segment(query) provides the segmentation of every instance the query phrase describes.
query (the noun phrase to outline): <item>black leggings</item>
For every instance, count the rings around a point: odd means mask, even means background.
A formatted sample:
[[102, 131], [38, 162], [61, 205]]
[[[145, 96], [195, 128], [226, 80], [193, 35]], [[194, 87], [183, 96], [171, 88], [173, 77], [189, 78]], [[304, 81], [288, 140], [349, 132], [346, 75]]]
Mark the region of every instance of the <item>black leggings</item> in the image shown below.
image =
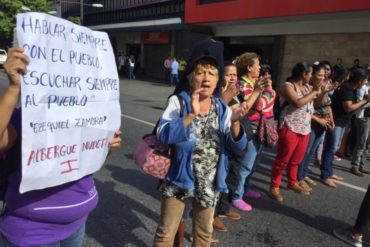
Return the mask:
[[361, 233], [361, 234], [365, 232], [369, 224], [370, 218], [370, 183], [367, 190], [367, 191], [363, 200], [357, 217], [356, 222], [353, 228], [356, 233]]

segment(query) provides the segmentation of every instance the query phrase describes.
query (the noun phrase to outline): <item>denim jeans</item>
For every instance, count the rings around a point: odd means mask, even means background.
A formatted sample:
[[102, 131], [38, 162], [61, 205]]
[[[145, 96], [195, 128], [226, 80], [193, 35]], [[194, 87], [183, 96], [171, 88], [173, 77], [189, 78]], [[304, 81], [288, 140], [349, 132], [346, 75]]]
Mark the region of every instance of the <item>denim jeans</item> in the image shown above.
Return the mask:
[[255, 137], [252, 138], [252, 139], [248, 141], [247, 147], [247, 151], [245, 153], [240, 159], [240, 169], [238, 177], [238, 184], [236, 188], [235, 189], [232, 201], [234, 201], [242, 198], [244, 194], [248, 191], [249, 187], [249, 180], [254, 171], [255, 171], [256, 167], [260, 160], [260, 155], [263, 147]]
[[[174, 242], [174, 238], [176, 234], [178, 227], [182, 217], [186, 202], [179, 200], [174, 197], [168, 197], [162, 196], [161, 201], [161, 212], [160, 221], [155, 234], [153, 247], [172, 247]], [[192, 205], [192, 222], [193, 226], [192, 230], [193, 238], [192, 246], [196, 246], [209, 247], [211, 243], [210, 241], [212, 236], [213, 228], [213, 219], [215, 207], [210, 208], [206, 208], [202, 207], [199, 203], [193, 202]]]
[[128, 75], [129, 79], [135, 79], [134, 71], [134, 67], [130, 66], [129, 69], [129, 77]]
[[[76, 232], [66, 239], [52, 244], [43, 245], [35, 246], [36, 247], [82, 247], [83, 242], [85, 233], [85, 222]], [[1, 235], [0, 236], [0, 246], [3, 247], [17, 247], [11, 243], [7, 240]]]
[[179, 82], [178, 75], [179, 74], [171, 74], [170, 77], [170, 85], [173, 86], [177, 86], [178, 82]]
[[333, 168], [332, 170], [334, 154], [336, 153], [340, 146], [343, 135], [345, 131], [345, 126], [336, 126], [333, 130], [327, 131], [325, 138], [322, 156], [321, 173], [321, 179], [326, 179], [330, 178], [333, 174]]
[[216, 204], [215, 217], [216, 217], [220, 214], [225, 214], [229, 212], [231, 207], [230, 202], [232, 202], [233, 197], [234, 193], [235, 190], [238, 185], [238, 179], [240, 171], [240, 160], [236, 158], [238, 157], [233, 156], [229, 156], [229, 170], [226, 179], [226, 183], [229, 190], [229, 192], [227, 193], [221, 193], [221, 196], [217, 205]]
[[356, 142], [352, 157], [352, 161], [351, 162], [352, 166], [357, 166], [363, 167], [364, 165], [364, 161], [366, 158], [368, 145], [367, 145], [370, 129], [370, 118], [358, 118], [355, 120], [356, 130]]
[[298, 174], [298, 181], [304, 180], [302, 179], [307, 176], [308, 168], [311, 158], [312, 154], [319, 146], [324, 136], [325, 130], [322, 126], [316, 123], [312, 122], [311, 125], [311, 132], [309, 138], [309, 142], [306, 149], [305, 156], [302, 162], [299, 167]]

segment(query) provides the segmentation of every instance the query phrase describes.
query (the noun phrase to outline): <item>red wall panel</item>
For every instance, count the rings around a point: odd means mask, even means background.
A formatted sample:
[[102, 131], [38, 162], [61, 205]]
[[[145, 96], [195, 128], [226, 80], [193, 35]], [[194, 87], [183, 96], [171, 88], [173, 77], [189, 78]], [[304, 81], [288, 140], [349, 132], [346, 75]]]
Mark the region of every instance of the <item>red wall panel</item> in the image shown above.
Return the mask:
[[192, 23], [213, 22], [231, 21], [275, 17], [294, 16], [313, 14], [318, 14], [338, 12], [361, 11], [370, 10], [370, 0], [297, 0], [230, 0], [223, 2], [207, 4], [200, 4], [198, 0], [185, 0], [185, 23], [188, 24]]

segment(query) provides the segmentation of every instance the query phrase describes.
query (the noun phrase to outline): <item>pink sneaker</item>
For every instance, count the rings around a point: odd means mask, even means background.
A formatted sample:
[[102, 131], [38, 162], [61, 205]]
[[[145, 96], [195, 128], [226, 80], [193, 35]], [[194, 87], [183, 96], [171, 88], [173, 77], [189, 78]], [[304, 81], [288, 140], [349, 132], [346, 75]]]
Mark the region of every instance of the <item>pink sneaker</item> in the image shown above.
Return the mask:
[[333, 160], [338, 161], [340, 161], [342, 159], [336, 155], [334, 155]]
[[246, 211], [244, 212], [250, 211], [252, 210], [252, 206], [247, 203], [242, 199], [240, 199], [233, 201], [232, 204], [234, 207], [242, 211]]
[[257, 199], [261, 197], [261, 193], [257, 191], [249, 189], [244, 195], [245, 197]]

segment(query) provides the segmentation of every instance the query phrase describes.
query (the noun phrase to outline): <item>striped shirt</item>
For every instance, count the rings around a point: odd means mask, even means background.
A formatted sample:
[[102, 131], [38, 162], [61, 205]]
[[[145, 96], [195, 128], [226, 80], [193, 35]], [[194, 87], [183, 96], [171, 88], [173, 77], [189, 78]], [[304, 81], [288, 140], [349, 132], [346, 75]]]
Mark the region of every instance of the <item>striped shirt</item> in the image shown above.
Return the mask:
[[[268, 119], [270, 119], [274, 117], [273, 108], [275, 100], [276, 94], [276, 92], [271, 88], [264, 90], [261, 95], [257, 101], [254, 105], [253, 109], [250, 110], [247, 115], [253, 129], [256, 130], [259, 124], [261, 117], [262, 113]], [[241, 77], [242, 89], [246, 97], [250, 96], [254, 91], [255, 86], [255, 82], [246, 77]]]

